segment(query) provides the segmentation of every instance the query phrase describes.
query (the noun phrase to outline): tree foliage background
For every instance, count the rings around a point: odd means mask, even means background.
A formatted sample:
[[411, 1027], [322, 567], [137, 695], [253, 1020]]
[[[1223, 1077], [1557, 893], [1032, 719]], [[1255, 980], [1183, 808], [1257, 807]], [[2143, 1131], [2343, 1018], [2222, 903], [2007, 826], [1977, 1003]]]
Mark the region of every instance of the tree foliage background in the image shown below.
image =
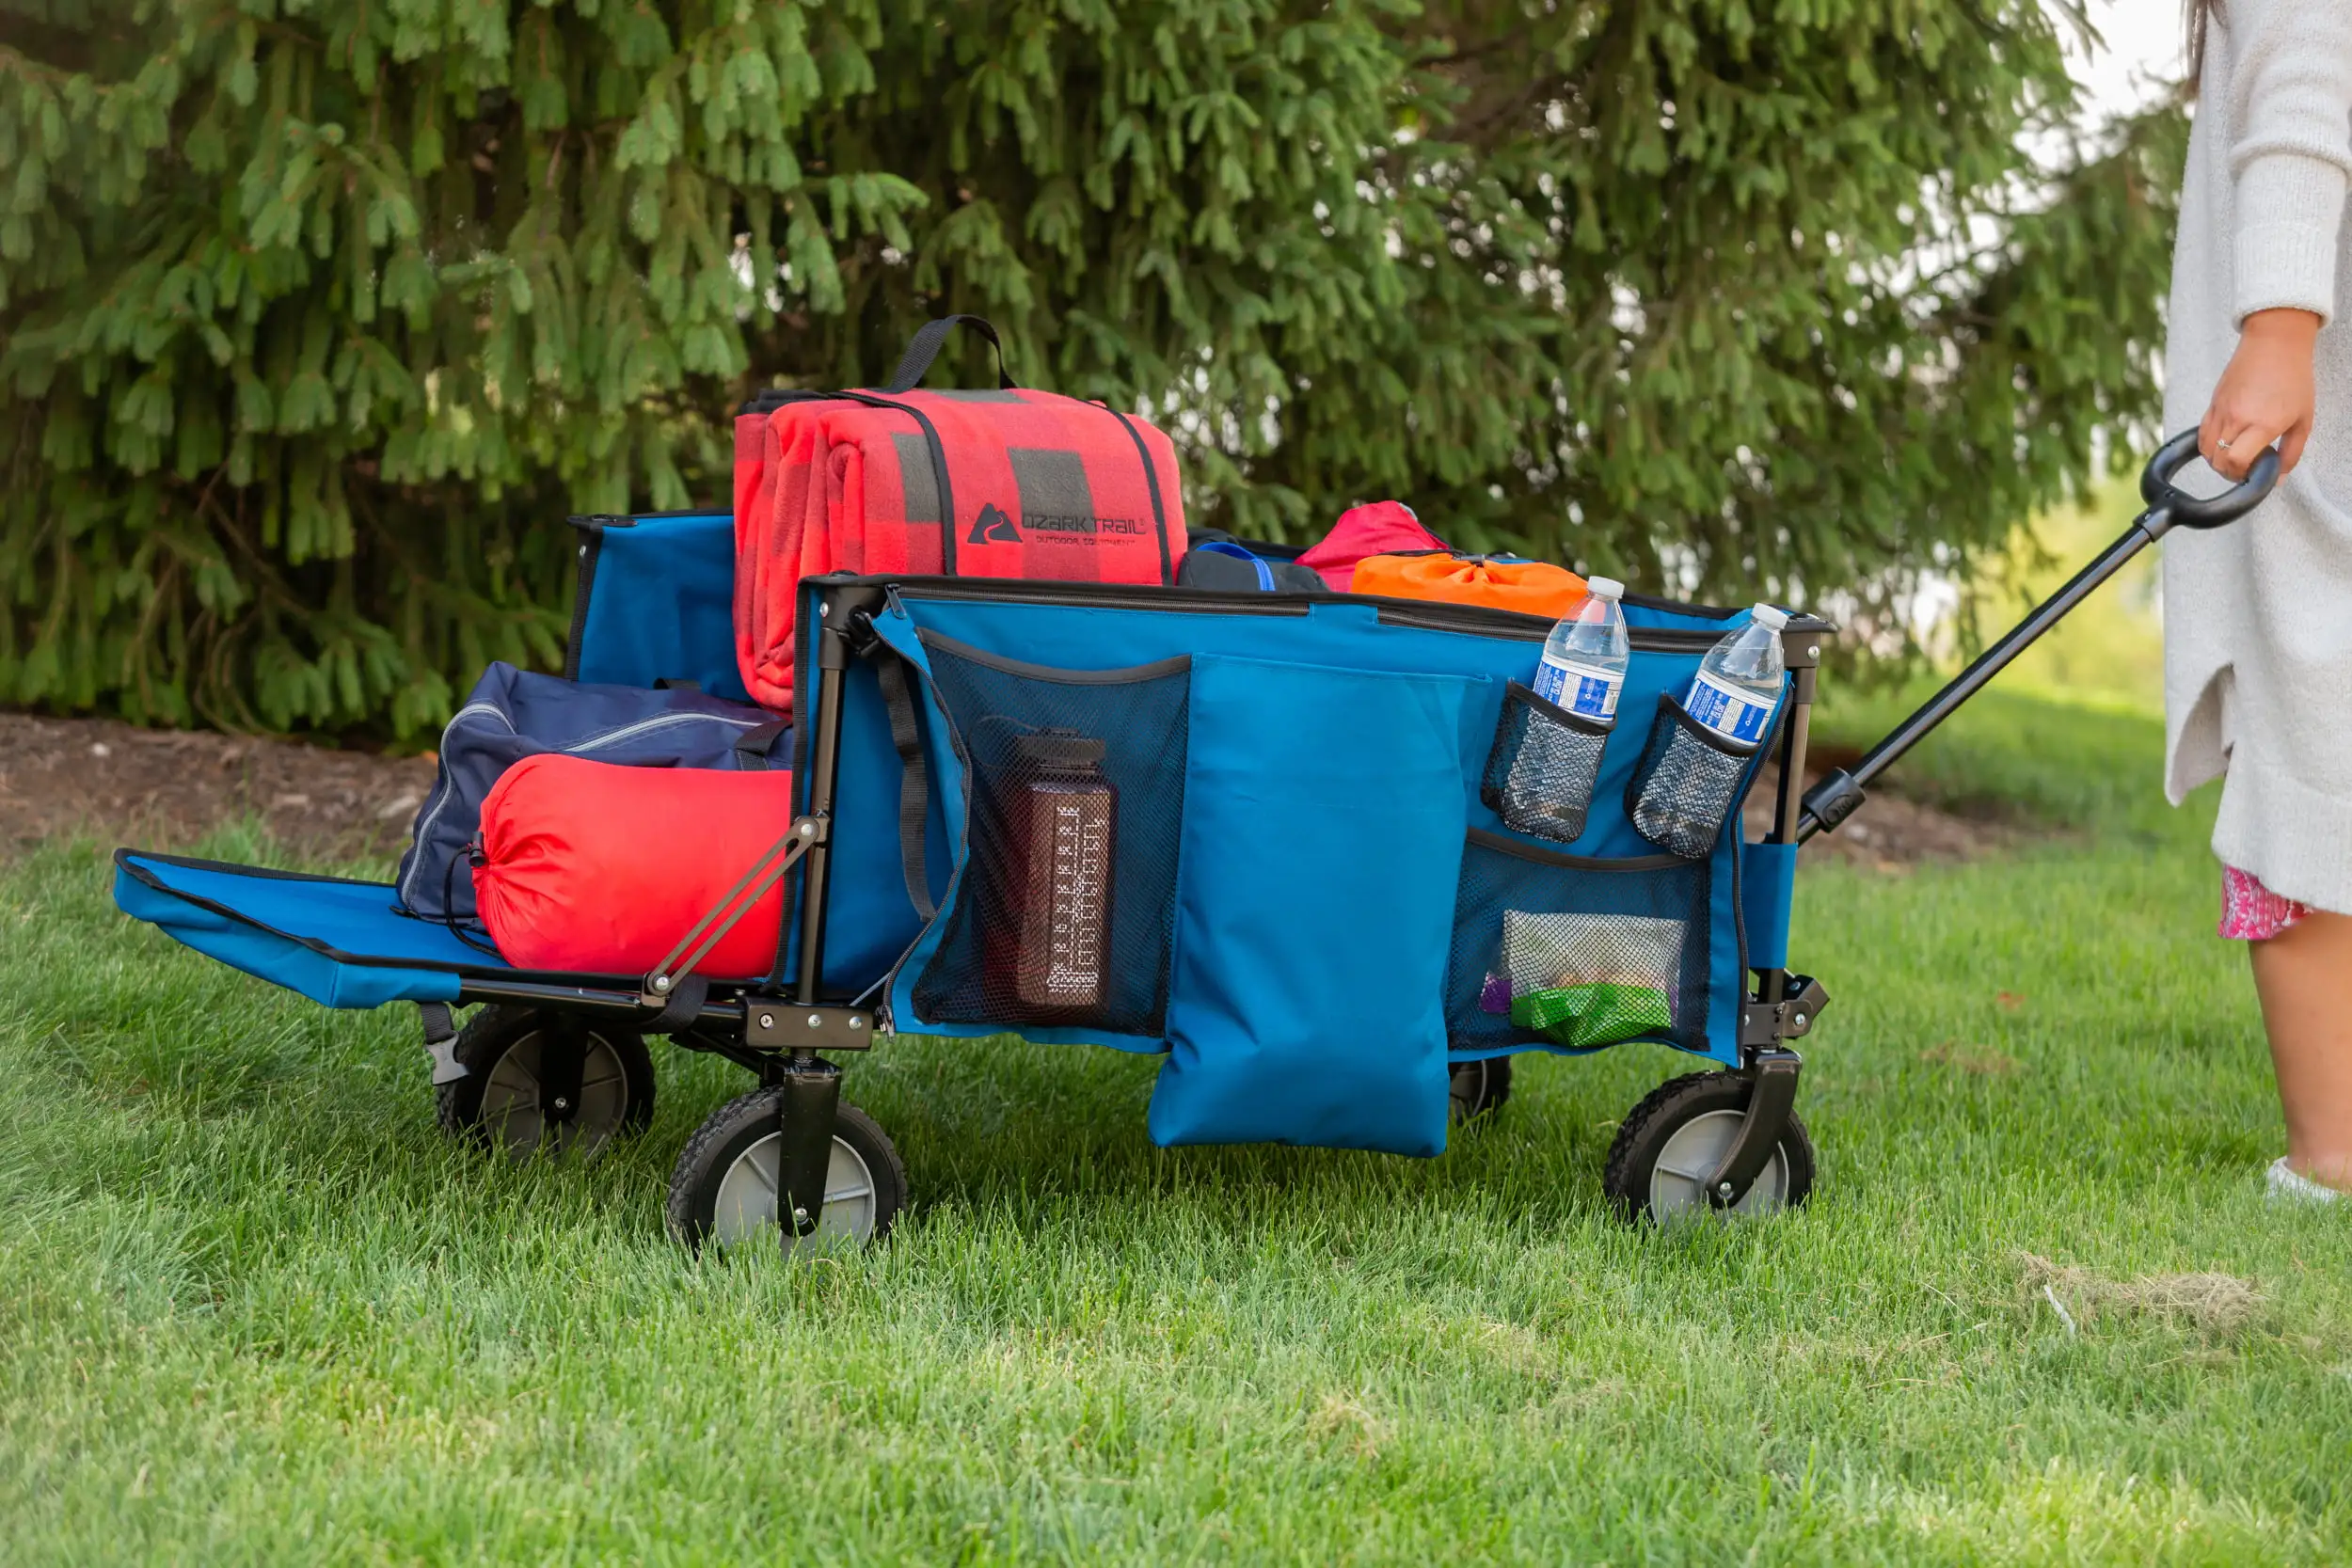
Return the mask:
[[1884, 598], [1989, 543], [2086, 476], [2100, 432], [2124, 447], [2148, 436], [2183, 121], [2166, 109], [2078, 146], [2057, 25], [2039, 0], [0, 0], [0, 698], [159, 721], [414, 732], [437, 722], [486, 658], [556, 659], [573, 543], [563, 516], [725, 497], [731, 408], [751, 385], [871, 383], [923, 317], [974, 309], [1004, 328], [1018, 380], [1151, 409], [1184, 446], [1195, 516], [1257, 534], [1312, 535], [1354, 499], [1402, 497], [1458, 545], [1514, 547], [1700, 595]]

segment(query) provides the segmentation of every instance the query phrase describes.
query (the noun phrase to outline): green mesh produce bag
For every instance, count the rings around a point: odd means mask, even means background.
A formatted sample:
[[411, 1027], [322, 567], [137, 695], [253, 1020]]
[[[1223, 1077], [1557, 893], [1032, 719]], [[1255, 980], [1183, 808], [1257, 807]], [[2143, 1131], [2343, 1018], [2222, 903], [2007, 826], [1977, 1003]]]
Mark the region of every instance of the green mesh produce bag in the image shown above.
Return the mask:
[[1682, 923], [1654, 918], [1504, 911], [1502, 968], [1509, 987], [1512, 1022], [1565, 1048], [1587, 1049], [1667, 1031], [1673, 1024], [1671, 1001], [1681, 964]]

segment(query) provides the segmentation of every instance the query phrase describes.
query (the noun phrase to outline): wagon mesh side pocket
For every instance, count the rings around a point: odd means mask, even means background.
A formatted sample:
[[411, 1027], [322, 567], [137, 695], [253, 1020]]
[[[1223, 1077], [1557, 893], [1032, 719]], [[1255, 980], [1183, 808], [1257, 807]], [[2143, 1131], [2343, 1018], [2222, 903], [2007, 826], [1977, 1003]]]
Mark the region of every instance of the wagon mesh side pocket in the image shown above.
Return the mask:
[[1635, 829], [1652, 843], [1674, 855], [1694, 860], [1709, 856], [1740, 797], [1755, 750], [1733, 747], [1688, 715], [1671, 697], [1662, 697], [1648, 742], [1628, 786], [1626, 808]]
[[1450, 1047], [1462, 1053], [1541, 1042], [1582, 1050], [1639, 1037], [1666, 1038], [1693, 1051], [1706, 1049], [1709, 932], [1708, 863], [1661, 856], [1613, 861], [1562, 855], [1473, 830], [1465, 849], [1449, 962], [1445, 1005]]
[[1072, 1023], [1146, 1037], [1162, 1034], [1168, 990], [1177, 859], [1184, 803], [1190, 668], [1186, 657], [1113, 671], [1072, 671], [1014, 661], [926, 634], [933, 682], [969, 768], [969, 860], [939, 946], [916, 981], [914, 997], [918, 1017], [940, 1023]]
[[1524, 684], [1515, 681], [1508, 684], [1502, 713], [1482, 781], [1482, 799], [1515, 831], [1562, 843], [1571, 842], [1582, 833], [1611, 725], [1585, 719], [1548, 702]]

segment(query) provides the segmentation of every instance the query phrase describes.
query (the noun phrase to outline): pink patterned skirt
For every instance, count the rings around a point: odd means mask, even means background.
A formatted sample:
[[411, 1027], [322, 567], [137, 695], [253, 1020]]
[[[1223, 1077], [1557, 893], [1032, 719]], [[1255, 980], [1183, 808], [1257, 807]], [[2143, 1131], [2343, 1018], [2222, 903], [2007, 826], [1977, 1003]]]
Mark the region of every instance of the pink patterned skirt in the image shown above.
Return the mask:
[[2306, 906], [2275, 894], [2252, 875], [2226, 864], [2223, 868], [2223, 904], [2218, 935], [2229, 940], [2264, 941], [2280, 935], [2309, 912]]

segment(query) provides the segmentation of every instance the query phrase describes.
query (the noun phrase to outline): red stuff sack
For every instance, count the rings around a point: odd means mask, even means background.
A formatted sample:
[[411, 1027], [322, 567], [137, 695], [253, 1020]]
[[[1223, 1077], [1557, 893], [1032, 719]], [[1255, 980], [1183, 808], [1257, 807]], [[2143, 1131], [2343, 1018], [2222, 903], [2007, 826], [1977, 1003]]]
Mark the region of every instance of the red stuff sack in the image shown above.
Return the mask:
[[1409, 507], [1394, 499], [1356, 506], [1343, 512], [1325, 538], [1297, 557], [1297, 563], [1315, 571], [1332, 592], [1350, 592], [1358, 564], [1373, 556], [1445, 549], [1445, 546], [1421, 523]]
[[1014, 387], [1001, 372], [996, 391], [914, 391], [950, 326], [967, 322], [995, 343], [994, 330], [974, 316], [948, 316], [919, 331], [888, 385], [876, 391], [765, 393], [744, 408], [736, 423], [735, 499], [737, 566], [734, 618], [739, 671], [755, 703], [790, 714], [800, 584], [803, 578], [836, 572], [1168, 584], [1186, 548], [1181, 488], [1173, 444], [1152, 425], [1102, 404]]
[[[790, 772], [630, 767], [544, 752], [512, 765], [485, 798], [481, 814], [482, 861], [472, 871], [478, 914], [501, 957], [521, 969], [634, 975], [649, 973], [787, 831], [794, 816]], [[696, 972], [715, 979], [753, 979], [770, 973], [778, 956], [786, 891], [780, 880], [723, 937]]]

